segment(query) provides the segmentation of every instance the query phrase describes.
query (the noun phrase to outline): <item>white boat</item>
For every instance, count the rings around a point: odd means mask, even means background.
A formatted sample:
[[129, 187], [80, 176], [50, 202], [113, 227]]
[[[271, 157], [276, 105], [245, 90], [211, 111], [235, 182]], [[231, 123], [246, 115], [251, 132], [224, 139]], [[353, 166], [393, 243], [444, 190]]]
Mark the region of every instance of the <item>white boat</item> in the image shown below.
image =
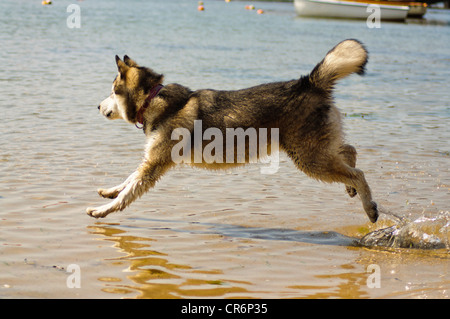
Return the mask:
[[[368, 7], [374, 4], [374, 2], [341, 1], [339, 0], [294, 0], [294, 3], [296, 11], [299, 16], [316, 17], [342, 18], [359, 19], [367, 19], [372, 14], [373, 10]], [[401, 21], [406, 19], [409, 9], [408, 5], [375, 4], [380, 10], [380, 16], [381, 20], [386, 20]]]

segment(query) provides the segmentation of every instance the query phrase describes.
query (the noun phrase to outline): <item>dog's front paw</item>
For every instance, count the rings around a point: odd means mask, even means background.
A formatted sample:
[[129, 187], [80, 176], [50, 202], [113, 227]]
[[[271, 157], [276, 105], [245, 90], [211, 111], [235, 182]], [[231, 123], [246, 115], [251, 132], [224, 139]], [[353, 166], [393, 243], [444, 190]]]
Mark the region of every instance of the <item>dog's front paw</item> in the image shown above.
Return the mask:
[[120, 192], [116, 189], [98, 189], [97, 191], [98, 193], [101, 197], [113, 199], [117, 197]]
[[90, 207], [86, 209], [86, 213], [90, 216], [96, 218], [103, 218], [107, 216], [111, 211], [104, 209], [102, 205], [101, 207], [93, 208]]

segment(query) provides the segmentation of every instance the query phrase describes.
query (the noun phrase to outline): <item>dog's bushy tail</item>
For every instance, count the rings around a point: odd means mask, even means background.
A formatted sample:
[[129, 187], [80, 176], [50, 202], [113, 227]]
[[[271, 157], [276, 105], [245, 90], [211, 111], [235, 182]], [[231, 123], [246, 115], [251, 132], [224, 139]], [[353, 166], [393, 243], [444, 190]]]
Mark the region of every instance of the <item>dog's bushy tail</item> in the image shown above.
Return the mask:
[[363, 75], [365, 71], [365, 66], [368, 60], [368, 52], [359, 40], [349, 39], [341, 42], [328, 52], [324, 59], [315, 67], [309, 76], [309, 81], [315, 86], [327, 90], [331, 90], [336, 81], [353, 73]]

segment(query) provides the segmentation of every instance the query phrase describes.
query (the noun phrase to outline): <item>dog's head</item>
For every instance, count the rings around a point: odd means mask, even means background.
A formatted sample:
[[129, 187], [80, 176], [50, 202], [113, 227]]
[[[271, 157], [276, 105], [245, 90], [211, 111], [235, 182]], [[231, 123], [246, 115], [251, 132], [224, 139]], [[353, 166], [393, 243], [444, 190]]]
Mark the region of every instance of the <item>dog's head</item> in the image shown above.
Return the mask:
[[144, 104], [152, 89], [163, 81], [163, 75], [159, 74], [148, 68], [138, 66], [137, 63], [125, 55], [122, 61], [116, 54], [115, 58], [118, 69], [118, 74], [115, 79], [112, 86], [112, 91], [109, 97], [102, 101], [98, 107], [101, 113], [107, 118], [112, 120], [117, 119], [123, 119], [130, 123], [137, 124], [137, 115], [139, 110]]

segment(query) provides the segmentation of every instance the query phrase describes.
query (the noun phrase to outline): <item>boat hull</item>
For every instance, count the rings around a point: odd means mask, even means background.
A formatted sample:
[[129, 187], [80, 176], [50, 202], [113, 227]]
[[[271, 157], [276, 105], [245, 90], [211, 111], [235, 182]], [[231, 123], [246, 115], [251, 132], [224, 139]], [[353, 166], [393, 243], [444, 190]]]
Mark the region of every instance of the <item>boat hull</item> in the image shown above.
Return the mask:
[[[299, 16], [316, 17], [342, 18], [355, 19], [366, 19], [371, 15], [373, 11], [368, 9], [369, 3], [333, 0], [295, 0], [294, 3], [296, 11]], [[377, 5], [380, 9], [380, 16], [381, 20], [385, 20], [400, 21], [405, 20], [409, 10], [408, 6]]]

